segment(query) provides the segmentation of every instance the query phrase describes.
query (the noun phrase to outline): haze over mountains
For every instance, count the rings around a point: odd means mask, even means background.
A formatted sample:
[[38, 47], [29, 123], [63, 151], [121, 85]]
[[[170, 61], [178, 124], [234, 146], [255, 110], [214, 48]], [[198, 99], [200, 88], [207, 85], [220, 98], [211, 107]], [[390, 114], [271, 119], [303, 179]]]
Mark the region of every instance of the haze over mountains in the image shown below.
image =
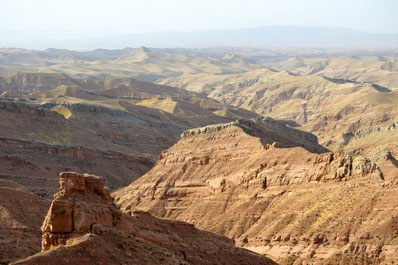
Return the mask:
[[0, 47], [16, 47], [34, 49], [63, 48], [83, 50], [99, 48], [115, 49], [119, 48], [147, 46], [161, 48], [173, 48], [177, 47], [188, 48], [201, 48], [219, 46], [249, 47], [264, 48], [272, 46], [311, 47], [398, 47], [398, 33], [372, 33], [344, 28], [312, 27], [282, 26], [229, 29], [218, 29], [183, 32], [174, 31], [131, 34], [101, 34], [89, 32], [48, 31], [39, 31], [35, 32], [22, 30], [0, 30], [1, 36]]
[[394, 0], [290, 0], [276, 1], [254, 0], [170, 0], [166, 1], [96, 0], [2, 0], [1, 4], [0, 27], [0, 265], [293, 265], [398, 265], [398, 1]]
[[[151, 265], [163, 260], [173, 264], [276, 264], [393, 264], [397, 257], [398, 122], [398, 64], [396, 48], [307, 48], [287, 47], [257, 48], [219, 47], [198, 49], [141, 47], [112, 50], [104, 49], [81, 51], [65, 49], [34, 50], [15, 48], [0, 48], [0, 188], [0, 262], [5, 264], [41, 252], [16, 264], [53, 264], [55, 259], [64, 264], [103, 262], [107, 264], [135, 261]], [[63, 171], [75, 171], [99, 175], [105, 178], [75, 173], [57, 174]], [[40, 232], [40, 225], [49, 206], [49, 213]], [[51, 206], [49, 199], [60, 189]], [[111, 190], [115, 202], [104, 189]]]

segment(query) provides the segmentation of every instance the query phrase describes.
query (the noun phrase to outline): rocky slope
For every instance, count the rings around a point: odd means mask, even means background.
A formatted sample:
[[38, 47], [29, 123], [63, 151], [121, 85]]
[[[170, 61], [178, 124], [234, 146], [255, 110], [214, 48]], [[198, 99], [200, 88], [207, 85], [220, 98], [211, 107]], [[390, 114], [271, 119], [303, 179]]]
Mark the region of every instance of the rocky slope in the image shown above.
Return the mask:
[[128, 185], [132, 181], [148, 171], [155, 164], [155, 159], [149, 156], [111, 151], [106, 151], [82, 146], [60, 145], [53, 145], [33, 141], [21, 140], [10, 138], [0, 138], [0, 161], [1, 165], [0, 175], [0, 179], [11, 180], [41, 196], [49, 197], [57, 191], [58, 180], [53, 177], [58, 172], [64, 170], [84, 170], [95, 173], [103, 172], [108, 181], [109, 187], [112, 190]]
[[[18, 71], [31, 72], [64, 73], [77, 78], [83, 78], [88, 76], [103, 77], [107, 75], [111, 75], [123, 77], [132, 77], [151, 82], [158, 80], [156, 79], [172, 76], [177, 76], [183, 73], [202, 73], [209, 72], [213, 74], [236, 73], [242, 72], [260, 67], [259, 65], [250, 60], [242, 58], [223, 58], [223, 56], [211, 56], [211, 54], [191, 54], [177, 51], [179, 49], [151, 49], [142, 47], [138, 49], [127, 48], [122, 50], [99, 50], [83, 52], [64, 50], [49, 49], [45, 51], [40, 51], [17, 49], [0, 49], [0, 75], [9, 75]], [[195, 49], [191, 52], [195, 53]]]
[[394, 90], [398, 89], [398, 64], [397, 57], [387, 56], [357, 56], [338, 56], [330, 58], [292, 58], [273, 63], [270, 67], [280, 70], [287, 70], [300, 75], [315, 75], [324, 76], [342, 81], [347, 80], [353, 80], [359, 82], [375, 83], [381, 86]]
[[205, 127], [184, 132], [179, 142], [164, 152], [154, 168], [127, 187], [114, 193], [117, 203], [125, 211], [136, 209], [146, 210], [158, 216], [177, 219], [193, 223], [201, 228], [225, 235], [235, 240], [241, 246], [270, 255], [282, 264], [293, 262], [336, 264], [359, 261], [371, 263], [391, 264], [398, 256], [396, 216], [398, 212], [398, 202], [395, 197], [398, 191], [396, 174], [383, 171], [369, 159], [357, 154], [332, 153], [319, 145], [315, 136], [289, 127], [286, 123], [266, 118], [254, 120], [239, 120], [233, 123]]
[[[67, 120], [56, 112], [42, 106], [10, 101], [0, 101], [0, 120], [3, 126], [0, 135], [0, 159], [3, 165], [0, 169], [1, 178], [11, 179], [33, 191], [38, 194], [50, 196], [57, 190], [57, 182], [54, 178], [54, 173], [64, 170], [83, 170], [98, 173], [100, 169], [109, 180], [110, 188], [117, 188], [122, 186], [146, 172], [151, 168], [162, 145], [171, 145], [174, 141], [168, 136], [181, 129], [177, 126], [171, 126], [163, 132], [157, 132], [151, 125], [159, 128], [162, 124], [156, 125], [156, 119], [152, 117], [148, 121], [138, 119], [136, 115], [111, 110], [94, 106], [78, 105], [71, 107], [74, 117]], [[137, 135], [136, 130], [144, 134], [150, 130], [153, 134]], [[159, 146], [153, 147], [155, 140]], [[114, 120], [117, 115], [120, 120]]]
[[[37, 90], [35, 83], [41, 83], [43, 87], [59, 89], [45, 93], [34, 93], [33, 97], [39, 102], [47, 101], [61, 105], [75, 103], [77, 98], [81, 102], [88, 99], [96, 100], [98, 104], [105, 104], [122, 110], [126, 100], [131, 104], [158, 109], [180, 116], [197, 116], [209, 120], [208, 116], [215, 114], [219, 116], [252, 118], [251, 113], [212, 101], [197, 94], [170, 87], [175, 86], [206, 94], [213, 99], [278, 119], [293, 120], [299, 124], [303, 125], [302, 129], [316, 134], [322, 144], [335, 151], [357, 151], [364, 155], [376, 156], [380, 153], [389, 151], [394, 157], [398, 155], [394, 135], [388, 134], [385, 138], [395, 146], [391, 148], [386, 145], [375, 147], [372, 141], [366, 148], [361, 142], [353, 141], [347, 146], [356, 130], [374, 126], [384, 126], [397, 120], [395, 107], [398, 102], [397, 91], [397, 60], [393, 52], [372, 50], [366, 51], [307, 49], [273, 49], [269, 50], [239, 49], [176, 50], [154, 50], [144, 48], [137, 50], [126, 50], [114, 51], [114, 55], [121, 57], [95, 61], [95, 54], [108, 56], [108, 51], [100, 51], [84, 54], [90, 58], [88, 63], [69, 64], [66, 66], [72, 73], [75, 66], [79, 77], [96, 76], [96, 80], [75, 79], [59, 73], [37, 74], [18, 73], [14, 76], [4, 78], [0, 83], [0, 91], [17, 84], [22, 91]], [[119, 68], [107, 69], [116, 75], [123, 76], [130, 70], [142, 72], [137, 77], [154, 75], [154, 79], [166, 86], [157, 86], [149, 83], [131, 79], [99, 76], [96, 69], [103, 64], [110, 65], [117, 64]], [[53, 58], [56, 54], [74, 56], [80, 53], [69, 51], [47, 51], [33, 57]], [[21, 54], [19, 60], [26, 57], [29, 51], [5, 50], [4, 54]], [[261, 61], [264, 65], [251, 64], [240, 57], [250, 58], [254, 61]], [[108, 98], [116, 96], [123, 98], [124, 102], [120, 104]], [[7, 90], [3, 96], [18, 97], [11, 90]], [[174, 70], [167, 71], [162, 68], [168, 59], [169, 70], [172, 64]], [[208, 60], [212, 61], [214, 67], [202, 68]], [[59, 61], [53, 65], [60, 73], [64, 66], [60, 66]], [[81, 89], [95, 92], [98, 94], [82, 93]], [[265, 64], [269, 69], [261, 69]], [[371, 134], [369, 140], [376, 139]], [[30, 65], [27, 58], [24, 63]], [[132, 63], [135, 69], [129, 69]]]
[[60, 174], [60, 192], [56, 194], [42, 226], [42, 253], [14, 263], [13, 264], [130, 264], [251, 264], [275, 264], [271, 260], [249, 251], [235, 247], [233, 242], [225, 237], [196, 229], [193, 225], [183, 222], [158, 219], [147, 213], [136, 211], [127, 215], [118, 210], [112, 202], [112, 198], [104, 188], [104, 179], [96, 176], [69, 172]]
[[0, 97], [15, 98], [39, 104], [47, 103], [60, 104], [74, 104], [78, 103], [105, 106], [109, 108], [118, 109], [124, 108], [117, 102], [122, 100], [134, 105], [147, 106], [151, 108], [159, 109], [180, 116], [215, 116], [213, 111], [226, 109], [236, 112], [236, 117], [253, 117], [253, 113], [220, 103], [215, 100], [194, 92], [179, 88], [161, 85], [129, 78], [125, 78], [108, 76], [100, 80], [92, 78], [80, 79], [72, 78], [64, 74], [54, 73], [26, 73], [18, 72], [17, 74], [0, 80]]
[[[227, 104], [233, 105], [275, 118], [286, 120], [291, 120], [302, 126], [301, 129], [313, 133], [319, 137], [320, 141], [330, 149], [336, 151], [358, 151], [365, 155], [375, 155], [382, 151], [390, 151], [395, 157], [398, 153], [395, 137], [389, 132], [385, 139], [394, 145], [392, 148], [386, 145], [374, 145], [372, 141], [373, 134], [368, 138], [370, 144], [366, 145], [367, 151], [363, 152], [364, 145], [354, 141], [354, 135], [357, 130], [374, 126], [384, 126], [395, 122], [398, 118], [396, 106], [398, 99], [397, 91], [369, 82], [353, 81], [342, 79], [335, 79], [314, 75], [302, 76], [285, 71], [277, 71], [269, 69], [261, 69], [240, 74], [224, 75], [220, 76], [204, 74], [200, 75], [188, 75], [162, 80], [163, 84], [179, 86], [198, 92], [204, 92], [209, 96]], [[351, 142], [350, 146], [346, 146]]]
[[20, 73], [0, 81], [0, 87], [4, 92], [0, 97], [0, 122], [3, 127], [0, 133], [0, 158], [5, 166], [0, 168], [2, 178], [12, 179], [38, 194], [49, 196], [57, 190], [57, 182], [53, 177], [55, 173], [64, 170], [75, 170], [105, 175], [112, 190], [126, 185], [149, 170], [153, 165], [161, 151], [169, 147], [176, 142], [181, 132], [187, 129], [210, 124], [230, 121], [235, 117], [254, 117], [254, 113], [225, 105], [196, 93], [177, 88], [163, 86], [127, 78], [108, 78], [103, 81], [88, 79], [74, 79], [62, 74], [47, 74]]
[[23, 186], [19, 185], [12, 181], [0, 179], [0, 260], [0, 264], [9, 264], [10, 262], [39, 252], [41, 248], [40, 229], [43, 217], [50, 205], [50, 201], [34, 194], [25, 189]]

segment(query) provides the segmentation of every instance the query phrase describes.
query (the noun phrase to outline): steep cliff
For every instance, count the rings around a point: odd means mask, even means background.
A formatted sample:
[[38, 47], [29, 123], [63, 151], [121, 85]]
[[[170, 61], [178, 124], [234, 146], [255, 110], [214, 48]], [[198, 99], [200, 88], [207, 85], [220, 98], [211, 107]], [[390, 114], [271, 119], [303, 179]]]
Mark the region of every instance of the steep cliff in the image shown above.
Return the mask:
[[369, 159], [356, 154], [331, 153], [318, 145], [316, 137], [289, 127], [284, 123], [267, 118], [254, 120], [240, 120], [233, 123], [210, 126], [184, 132], [179, 142], [164, 152], [154, 168], [127, 187], [114, 193], [117, 202], [125, 212], [134, 209], [146, 210], [158, 216], [177, 219], [193, 223], [201, 228], [225, 235], [235, 240], [241, 246], [270, 255], [283, 264], [293, 261], [302, 262], [325, 262], [329, 260], [333, 265], [360, 259], [387, 264], [398, 257], [394, 253], [398, 250], [396, 216], [398, 212], [397, 187], [394, 182], [386, 181], [380, 168]]

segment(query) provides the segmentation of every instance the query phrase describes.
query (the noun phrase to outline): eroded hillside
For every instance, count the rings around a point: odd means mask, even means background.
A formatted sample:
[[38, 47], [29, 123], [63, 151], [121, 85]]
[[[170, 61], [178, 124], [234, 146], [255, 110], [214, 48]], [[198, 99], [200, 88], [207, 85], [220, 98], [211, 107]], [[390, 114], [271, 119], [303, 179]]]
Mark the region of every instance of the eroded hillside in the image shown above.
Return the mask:
[[[51, 207], [43, 228], [43, 250], [52, 249], [19, 262], [19, 264], [139, 263], [144, 264], [274, 264], [269, 259], [233, 246], [233, 241], [239, 246], [263, 254], [282, 264], [394, 264], [398, 258], [397, 227], [398, 189], [397, 59], [395, 50], [362, 50], [283, 48], [258, 49], [221, 47], [202, 49], [156, 49], [143, 47], [138, 49], [79, 51], [50, 49], [43, 51], [16, 49], [0, 49], [0, 264], [37, 253], [40, 249], [39, 226], [49, 203], [47, 199], [58, 190], [58, 172], [67, 171], [85, 172], [104, 176], [124, 214], [114, 206], [100, 179], [78, 174], [64, 175], [61, 189]], [[159, 217], [179, 220], [158, 219], [140, 210], [148, 211]], [[199, 230], [184, 221], [222, 236]]]
[[127, 215], [118, 210], [112, 202], [112, 198], [104, 188], [104, 179], [96, 176], [71, 172], [60, 173], [60, 191], [56, 194], [42, 226], [42, 251], [43, 252], [12, 264], [137, 264], [227, 264], [275, 264], [271, 260], [253, 252], [236, 247], [231, 240], [225, 237], [197, 229], [193, 225], [179, 221], [173, 221], [155, 218], [148, 213], [136, 211]]
[[269, 255], [283, 264], [293, 260], [305, 262], [328, 262], [334, 264], [364, 260], [369, 263], [380, 262], [387, 265], [397, 258], [396, 232], [395, 217], [398, 209], [395, 197], [397, 193], [397, 168], [388, 174], [366, 157], [356, 154], [332, 153], [319, 145], [314, 135], [291, 128], [285, 122], [268, 119], [247, 120], [190, 130], [183, 133], [179, 142], [163, 153], [154, 168], [129, 186], [115, 193], [116, 201], [126, 212], [135, 209], [147, 210], [158, 216], [177, 219], [193, 223], [201, 228], [226, 235], [235, 240], [241, 246]]
[[43, 218], [47, 210], [50, 205], [50, 201], [34, 194], [22, 186], [8, 180], [0, 179], [0, 264], [7, 264], [18, 259], [33, 255], [40, 251], [41, 247], [40, 232], [40, 228]]
[[355, 151], [364, 155], [378, 157], [381, 153], [390, 152], [393, 156], [397, 156], [396, 130], [384, 130], [382, 135], [378, 133], [377, 127], [390, 127], [397, 121], [397, 113], [396, 106], [398, 102], [398, 95], [396, 90], [383, 87], [374, 83], [345, 80], [337, 80], [321, 76], [306, 75], [302, 76], [285, 71], [278, 71], [267, 69], [261, 69], [238, 74], [216, 76], [207, 74], [187, 75], [176, 78], [165, 79], [161, 83], [182, 87], [199, 92], [206, 93], [209, 97], [214, 98], [222, 102], [253, 111], [259, 114], [294, 122], [303, 130], [313, 133], [319, 137], [321, 143], [333, 151], [341, 150], [346, 152]]
[[59, 172], [66, 170], [84, 171], [104, 175], [107, 179], [111, 189], [119, 188], [127, 185], [150, 169], [153, 165], [161, 151], [173, 145], [184, 130], [204, 125], [230, 121], [237, 117], [254, 117], [255, 113], [226, 105], [192, 92], [177, 88], [163, 86], [127, 78], [109, 78], [103, 81], [87, 79], [83, 80], [74, 79], [64, 75], [54, 74], [19, 73], [11, 77], [0, 81], [0, 120], [2, 127], [0, 134], [0, 160], [2, 164], [0, 171], [2, 178], [12, 180], [43, 196], [51, 196], [57, 189], [57, 181], [52, 177]]

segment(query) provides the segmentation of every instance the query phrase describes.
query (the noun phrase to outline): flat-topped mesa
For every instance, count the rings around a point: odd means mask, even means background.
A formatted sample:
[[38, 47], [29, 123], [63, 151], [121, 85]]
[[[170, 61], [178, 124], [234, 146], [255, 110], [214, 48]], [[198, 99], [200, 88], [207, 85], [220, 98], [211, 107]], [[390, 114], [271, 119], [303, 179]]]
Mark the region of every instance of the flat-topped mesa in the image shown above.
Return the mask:
[[195, 135], [212, 132], [215, 132], [220, 131], [224, 129], [229, 128], [233, 126], [237, 126], [237, 121], [233, 122], [221, 124], [210, 125], [198, 128], [196, 128], [184, 131], [181, 135], [180, 137], [183, 138], [189, 137]]
[[59, 174], [60, 180], [60, 192], [54, 195], [54, 199], [42, 226], [42, 250], [45, 251], [57, 246], [66, 244], [68, 239], [87, 233], [101, 233], [105, 227], [115, 227], [120, 226], [123, 222], [122, 215], [112, 203], [112, 197], [104, 188], [105, 179], [97, 176], [86, 174], [81, 174], [74, 172], [65, 172]]
[[241, 128], [246, 134], [259, 138], [264, 147], [268, 149], [270, 145], [277, 146], [281, 148], [285, 148], [301, 146], [302, 147], [313, 153], [322, 153], [330, 151], [319, 144], [316, 136], [310, 133], [295, 129], [287, 125], [287, 122], [275, 120], [269, 117], [262, 117], [260, 116], [253, 119], [238, 119], [233, 122], [222, 124], [210, 125], [203, 127], [184, 131], [181, 135], [181, 139], [201, 134], [210, 134], [236, 127]]
[[[315, 136], [289, 127], [286, 123], [267, 118], [252, 120], [240, 120], [230, 123], [210, 126], [186, 131], [178, 142], [167, 150], [163, 151], [157, 163], [151, 170], [128, 186], [112, 194], [116, 202], [123, 211], [140, 210], [148, 211], [157, 216], [185, 221], [219, 234], [223, 234], [233, 239], [241, 246], [277, 257], [290, 257], [291, 253], [311, 261], [304, 264], [312, 264], [344, 249], [344, 244], [356, 244], [356, 238], [362, 238], [362, 233], [374, 230], [363, 219], [368, 218], [376, 223], [384, 223], [382, 216], [374, 206], [375, 200], [368, 193], [387, 201], [379, 190], [384, 183], [383, 173], [379, 167], [368, 158], [352, 153], [316, 153], [318, 145]], [[355, 255], [373, 255], [369, 247], [361, 253]], [[387, 212], [388, 208], [379, 203], [381, 208]], [[388, 237], [376, 232], [382, 237], [388, 242]], [[356, 230], [361, 225], [364, 230]], [[290, 262], [281, 261], [282, 265]]]
[[188, 204], [192, 203], [191, 198], [199, 199], [210, 198], [219, 194], [236, 193], [241, 192], [247, 194], [249, 190], [255, 194], [260, 194], [273, 187], [302, 185], [312, 183], [333, 183], [363, 178], [371, 179], [376, 182], [382, 180], [382, 173], [375, 163], [364, 157], [355, 154], [321, 153], [326, 149], [317, 143], [317, 138], [311, 134], [291, 128], [281, 121], [277, 121], [270, 118], [261, 118], [252, 120], [241, 119], [230, 123], [208, 126], [184, 132], [180, 141], [170, 148], [162, 152], [158, 161], [152, 169], [127, 187], [117, 191], [114, 195], [117, 203], [124, 209], [139, 207], [160, 216], [175, 217], [181, 214], [185, 206], [183, 200]]

